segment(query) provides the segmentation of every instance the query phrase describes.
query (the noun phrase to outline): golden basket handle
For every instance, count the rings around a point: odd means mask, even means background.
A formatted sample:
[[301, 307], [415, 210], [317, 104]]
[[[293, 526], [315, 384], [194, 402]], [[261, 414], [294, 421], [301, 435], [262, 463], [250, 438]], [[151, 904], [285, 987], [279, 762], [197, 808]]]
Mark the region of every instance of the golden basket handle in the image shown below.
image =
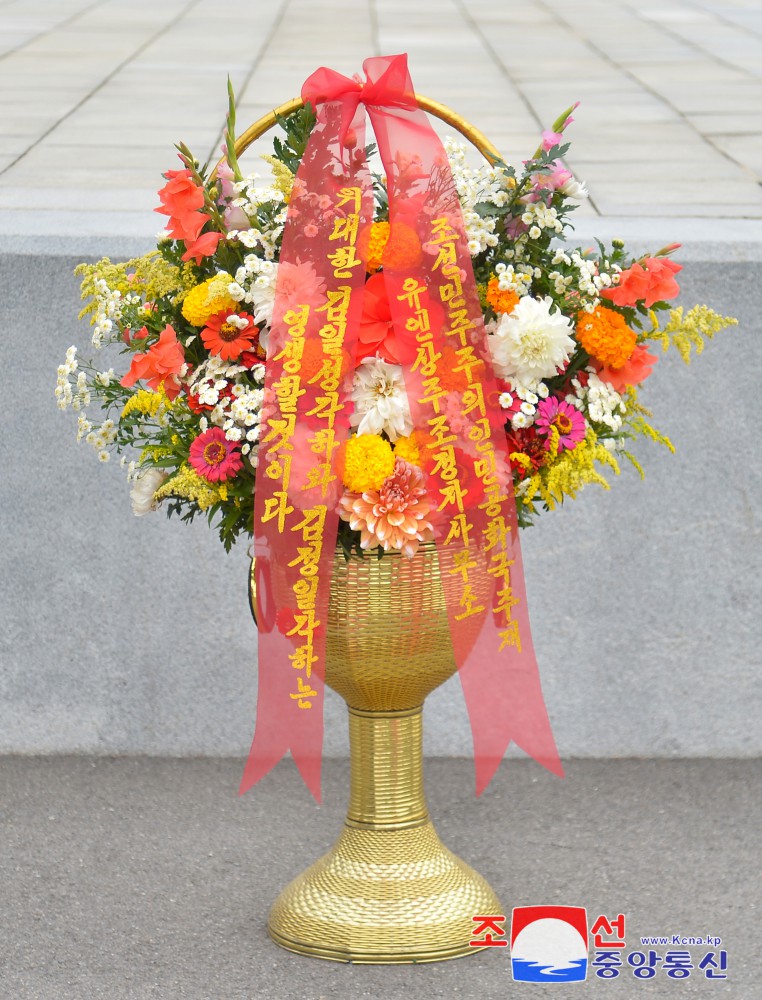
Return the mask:
[[[433, 115], [455, 129], [474, 145], [491, 165], [502, 162], [502, 156], [493, 144], [477, 129], [466, 120], [445, 105], [416, 93], [416, 103], [420, 109]], [[237, 158], [255, 141], [276, 124], [279, 117], [285, 117], [304, 106], [303, 98], [299, 97], [286, 102], [265, 115], [248, 127], [244, 133], [235, 140], [235, 151]], [[225, 160], [224, 156], [216, 165], [211, 180], [215, 179], [220, 166]]]

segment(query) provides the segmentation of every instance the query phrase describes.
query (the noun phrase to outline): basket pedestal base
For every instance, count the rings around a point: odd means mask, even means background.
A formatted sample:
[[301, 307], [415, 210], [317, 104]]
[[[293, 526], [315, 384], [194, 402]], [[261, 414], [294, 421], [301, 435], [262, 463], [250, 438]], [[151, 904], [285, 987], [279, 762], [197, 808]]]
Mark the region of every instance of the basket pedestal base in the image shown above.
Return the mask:
[[486, 881], [442, 844], [427, 814], [422, 783], [421, 707], [411, 711], [379, 713], [350, 710], [350, 741], [352, 757], [352, 788], [349, 811], [343, 832], [332, 850], [286, 887], [272, 907], [267, 929], [275, 942], [291, 951], [343, 962], [368, 963], [406, 963], [429, 962], [466, 955], [482, 949], [468, 945], [476, 928], [473, 916], [502, 914], [501, 904]]

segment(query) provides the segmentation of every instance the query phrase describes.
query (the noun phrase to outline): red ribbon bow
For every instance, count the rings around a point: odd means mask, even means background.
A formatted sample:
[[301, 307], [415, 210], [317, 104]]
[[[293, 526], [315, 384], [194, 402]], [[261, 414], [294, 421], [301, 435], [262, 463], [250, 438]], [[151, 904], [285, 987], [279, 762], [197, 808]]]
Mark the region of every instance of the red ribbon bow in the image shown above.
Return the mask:
[[[369, 113], [387, 177], [391, 233], [402, 221], [418, 235], [419, 252], [382, 270], [394, 325], [412, 345], [412, 362], [403, 370], [413, 425], [429, 435], [423, 470], [440, 519], [439, 560], [452, 638], [473, 732], [478, 795], [489, 782], [511, 740], [555, 773], [562, 773], [543, 700], [531, 639], [506, 438], [460, 207], [446, 154], [426, 115], [418, 108], [405, 54], [365, 60], [366, 82], [322, 67], [308, 78], [301, 92], [319, 116], [294, 183], [282, 244], [267, 369], [255, 504], [255, 546], [259, 611], [259, 690], [256, 731], [240, 788], [242, 794], [273, 767], [289, 749], [314, 798], [320, 798], [325, 627], [341, 487], [335, 468], [335, 452], [349, 433], [350, 397], [366, 273], [359, 237], [373, 222], [373, 192], [365, 152], [365, 112]], [[458, 394], [441, 385], [449, 372], [442, 358], [454, 356], [468, 387]]]

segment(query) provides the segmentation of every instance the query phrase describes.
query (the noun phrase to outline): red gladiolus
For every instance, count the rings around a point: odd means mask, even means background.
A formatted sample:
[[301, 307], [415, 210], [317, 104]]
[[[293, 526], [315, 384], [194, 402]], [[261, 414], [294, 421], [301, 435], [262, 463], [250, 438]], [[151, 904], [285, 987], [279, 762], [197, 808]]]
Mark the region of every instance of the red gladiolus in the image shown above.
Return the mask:
[[[222, 239], [222, 234], [218, 232], [210, 232], [190, 241], [186, 240], [186, 251], [182, 257], [182, 261], [188, 261], [194, 258], [196, 265], [200, 264], [202, 259], [213, 255], [216, 251], [219, 240]], [[208, 221], [208, 215], [204, 219]]]
[[174, 239], [186, 241], [195, 241], [209, 216], [199, 211], [204, 206], [204, 191], [195, 181], [190, 171], [186, 170], [167, 171], [164, 175], [169, 182], [158, 192], [162, 205], [154, 211], [169, 216], [167, 227], [170, 234]]
[[634, 349], [630, 358], [620, 368], [611, 368], [595, 362], [596, 369], [600, 379], [608, 383], [616, 392], [623, 393], [628, 385], [634, 386], [640, 384], [649, 376], [658, 357], [649, 353], [645, 345], [639, 344]]
[[[138, 379], [144, 381], [148, 387], [156, 392], [163, 382], [165, 395], [172, 401], [181, 391], [177, 380], [173, 377], [178, 374], [185, 362], [183, 346], [178, 342], [176, 333], [172, 326], [167, 325], [160, 335], [158, 342], [152, 345], [146, 353], [139, 353], [134, 356], [129, 371], [121, 380], [120, 384], [127, 387], [132, 387]], [[147, 333], [144, 328], [136, 336]]]
[[629, 269], [622, 271], [618, 285], [602, 290], [601, 295], [621, 307], [633, 307], [642, 301], [648, 309], [657, 301], [665, 301], [678, 296], [680, 289], [674, 276], [683, 266], [667, 258], [646, 258]]

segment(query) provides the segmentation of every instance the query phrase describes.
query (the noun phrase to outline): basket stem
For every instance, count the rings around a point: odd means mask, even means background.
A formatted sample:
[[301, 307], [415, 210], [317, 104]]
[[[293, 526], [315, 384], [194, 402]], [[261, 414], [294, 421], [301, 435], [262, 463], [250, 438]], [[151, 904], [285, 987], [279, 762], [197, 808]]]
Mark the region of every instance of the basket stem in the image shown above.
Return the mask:
[[412, 709], [393, 712], [371, 712], [349, 708], [351, 771], [350, 803], [347, 818], [347, 825], [379, 830], [386, 830], [418, 825], [427, 822], [428, 812], [423, 792], [422, 705]]

